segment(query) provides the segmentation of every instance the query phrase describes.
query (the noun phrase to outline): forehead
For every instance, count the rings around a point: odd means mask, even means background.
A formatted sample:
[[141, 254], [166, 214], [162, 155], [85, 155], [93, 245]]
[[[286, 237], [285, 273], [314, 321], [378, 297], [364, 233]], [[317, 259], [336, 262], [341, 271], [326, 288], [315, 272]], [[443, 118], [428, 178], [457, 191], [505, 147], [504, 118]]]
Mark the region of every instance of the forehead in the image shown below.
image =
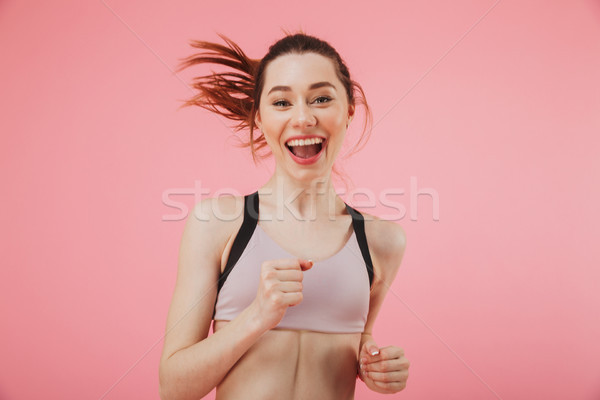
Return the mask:
[[294, 89], [303, 89], [313, 83], [327, 80], [339, 88], [343, 87], [337, 76], [333, 61], [330, 59], [321, 55], [313, 53], [305, 53], [303, 54], [288, 54], [279, 57], [270, 62], [265, 71], [265, 82], [263, 92], [268, 91], [272, 86], [281, 85], [290, 86]]

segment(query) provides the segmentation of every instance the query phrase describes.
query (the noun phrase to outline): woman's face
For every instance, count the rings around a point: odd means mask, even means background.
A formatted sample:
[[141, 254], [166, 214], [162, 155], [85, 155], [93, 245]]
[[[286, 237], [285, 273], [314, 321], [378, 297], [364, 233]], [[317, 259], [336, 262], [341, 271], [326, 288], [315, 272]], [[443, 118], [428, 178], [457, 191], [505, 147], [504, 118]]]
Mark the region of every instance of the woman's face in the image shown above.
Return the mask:
[[302, 180], [319, 178], [328, 175], [343, 143], [348, 124], [354, 112], [354, 108], [349, 106], [347, 92], [337, 77], [333, 63], [329, 58], [313, 53], [283, 55], [273, 60], [266, 68], [264, 86], [261, 94], [260, 105], [256, 118], [256, 123], [263, 133], [267, 142], [271, 149], [278, 166], [294, 177]]

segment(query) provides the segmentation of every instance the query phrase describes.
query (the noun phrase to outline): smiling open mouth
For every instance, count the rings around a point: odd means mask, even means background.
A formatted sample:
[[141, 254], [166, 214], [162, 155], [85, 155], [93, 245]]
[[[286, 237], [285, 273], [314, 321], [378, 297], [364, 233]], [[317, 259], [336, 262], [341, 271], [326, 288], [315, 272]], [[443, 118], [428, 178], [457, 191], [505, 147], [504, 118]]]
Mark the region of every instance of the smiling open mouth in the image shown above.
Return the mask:
[[285, 145], [294, 156], [304, 159], [308, 159], [315, 156], [321, 152], [324, 143], [322, 138], [313, 138], [309, 139], [300, 139], [292, 140], [288, 141]]

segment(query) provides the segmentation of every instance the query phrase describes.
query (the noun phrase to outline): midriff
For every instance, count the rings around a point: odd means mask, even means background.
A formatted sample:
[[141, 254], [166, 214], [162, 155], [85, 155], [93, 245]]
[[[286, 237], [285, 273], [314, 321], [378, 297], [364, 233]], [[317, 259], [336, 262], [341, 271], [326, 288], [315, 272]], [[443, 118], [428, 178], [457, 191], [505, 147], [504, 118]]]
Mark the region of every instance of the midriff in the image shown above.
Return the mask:
[[[239, 399], [254, 400], [284, 399], [295, 400], [353, 400], [357, 374], [357, 363], [361, 333], [326, 333], [302, 330], [275, 329], [268, 331], [260, 337], [229, 371], [217, 388], [216, 400], [235, 400]], [[215, 333], [230, 321], [214, 321], [213, 329]]]

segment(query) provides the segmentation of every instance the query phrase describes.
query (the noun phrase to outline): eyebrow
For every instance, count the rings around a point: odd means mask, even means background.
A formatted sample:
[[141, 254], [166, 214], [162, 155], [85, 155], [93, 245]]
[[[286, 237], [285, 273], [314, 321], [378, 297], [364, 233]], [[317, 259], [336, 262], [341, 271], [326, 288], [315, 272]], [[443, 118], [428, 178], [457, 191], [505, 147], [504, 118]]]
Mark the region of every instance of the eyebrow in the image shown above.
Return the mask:
[[[309, 90], [311, 90], [323, 87], [330, 87], [336, 90], [335, 86], [329, 82], [323, 81], [324, 82], [319, 82], [311, 84], [309, 88]], [[291, 91], [292, 89], [288, 86], [274, 86], [268, 91], [267, 95], [274, 91]]]

